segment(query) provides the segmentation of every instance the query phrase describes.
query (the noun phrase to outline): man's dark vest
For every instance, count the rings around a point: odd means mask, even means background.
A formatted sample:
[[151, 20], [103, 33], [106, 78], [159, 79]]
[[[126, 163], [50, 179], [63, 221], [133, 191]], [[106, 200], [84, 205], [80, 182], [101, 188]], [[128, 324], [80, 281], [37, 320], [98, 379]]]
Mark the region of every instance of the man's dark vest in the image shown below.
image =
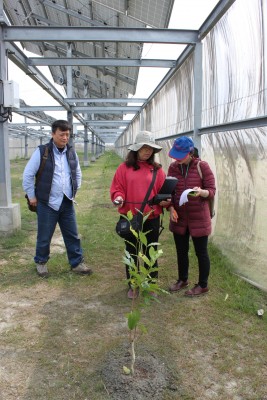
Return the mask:
[[[41, 161], [45, 151], [45, 147], [47, 146], [49, 151], [48, 152], [48, 156], [44, 166], [44, 168], [36, 186], [35, 190], [36, 198], [41, 201], [47, 203], [49, 202], [49, 198], [52, 184], [53, 176], [54, 172], [55, 164], [53, 149], [53, 140], [51, 139], [49, 143], [45, 145], [39, 145]], [[67, 150], [66, 154], [71, 173], [71, 177], [72, 189], [73, 197], [75, 197], [77, 190], [77, 179], [76, 175], [77, 167], [77, 163], [76, 154], [74, 150], [71, 146], [67, 145]]]

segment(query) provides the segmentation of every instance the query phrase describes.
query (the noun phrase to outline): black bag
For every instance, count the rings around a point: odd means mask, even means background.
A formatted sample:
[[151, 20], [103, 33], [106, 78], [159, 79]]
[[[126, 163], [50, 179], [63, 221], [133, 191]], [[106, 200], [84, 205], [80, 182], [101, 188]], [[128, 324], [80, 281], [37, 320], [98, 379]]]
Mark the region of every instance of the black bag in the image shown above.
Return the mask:
[[33, 212], [36, 212], [37, 210], [37, 206], [35, 205], [30, 204], [30, 202], [27, 194], [25, 194], [25, 197], [27, 201], [28, 209]]
[[144, 209], [154, 184], [156, 178], [157, 170], [154, 170], [152, 180], [149, 187], [143, 202], [139, 211], [138, 214], [134, 215], [131, 221], [129, 221], [125, 218], [122, 215], [116, 225], [115, 229], [117, 234], [124, 239], [128, 237], [132, 234], [130, 229], [130, 225], [137, 232], [139, 232], [142, 228], [143, 221], [143, 217], [142, 213]]
[[131, 221], [130, 221], [123, 217], [120, 217], [120, 218], [116, 225], [116, 232], [120, 237], [125, 238], [132, 234], [130, 228], [131, 227], [137, 232], [139, 232], [142, 228], [142, 226], [143, 218], [141, 214], [137, 214], [139, 215], [134, 215]]

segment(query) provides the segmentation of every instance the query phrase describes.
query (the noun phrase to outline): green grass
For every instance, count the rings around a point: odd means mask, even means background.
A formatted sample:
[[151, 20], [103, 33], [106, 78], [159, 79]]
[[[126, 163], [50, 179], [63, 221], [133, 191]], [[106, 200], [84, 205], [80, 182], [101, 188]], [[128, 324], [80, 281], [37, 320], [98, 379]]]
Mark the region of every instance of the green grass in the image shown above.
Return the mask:
[[[124, 243], [115, 233], [115, 224], [119, 216], [109, 197], [109, 185], [120, 160], [113, 152], [108, 152], [86, 168], [82, 168], [83, 184], [77, 196], [77, 219], [86, 261], [95, 270], [91, 277], [76, 276], [70, 272], [65, 252], [59, 252], [52, 246], [49, 264], [50, 278], [43, 280], [36, 275], [33, 261], [36, 233], [36, 215], [28, 211], [21, 185], [22, 173], [26, 160], [11, 161], [13, 201], [21, 204], [22, 229], [10, 236], [0, 238], [0, 340], [1, 364], [7, 373], [0, 376], [0, 396], [8, 400], [20, 397], [28, 400], [71, 399], [109, 400], [101, 375], [107, 355], [112, 350], [120, 348], [129, 340], [125, 316], [131, 307], [126, 295], [125, 269], [122, 260]], [[137, 342], [137, 358], [144, 348], [164, 362], [172, 372], [179, 390], [170, 397], [170, 390], [162, 394], [162, 400], [232, 399], [259, 400], [266, 396], [267, 350], [266, 337], [267, 317], [258, 318], [257, 309], [267, 309], [267, 295], [233, 274], [233, 268], [217, 248], [210, 242], [211, 273], [209, 282], [210, 292], [204, 297], [189, 299], [181, 293], [162, 296], [159, 303], [154, 303], [143, 310], [142, 319], [148, 330], [148, 335], [141, 335]], [[172, 236], [168, 229], [168, 213], [164, 213], [164, 230], [160, 238], [163, 255], [159, 261], [160, 268], [159, 283], [162, 288], [166, 288], [177, 279], [176, 255]], [[198, 274], [197, 262], [191, 246], [190, 253], [190, 284], [197, 282]], [[55, 237], [60, 238], [60, 234], [56, 232]]]

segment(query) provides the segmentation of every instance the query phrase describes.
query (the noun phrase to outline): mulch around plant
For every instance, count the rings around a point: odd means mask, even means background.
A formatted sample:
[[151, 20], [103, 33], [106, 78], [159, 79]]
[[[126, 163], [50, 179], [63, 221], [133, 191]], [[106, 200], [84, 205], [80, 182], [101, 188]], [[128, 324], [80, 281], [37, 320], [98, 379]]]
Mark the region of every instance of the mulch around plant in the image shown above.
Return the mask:
[[[131, 359], [130, 353], [126, 345], [120, 349], [112, 350], [107, 357], [102, 372], [103, 381], [107, 392], [111, 399], [122, 400], [162, 400], [163, 393], [168, 394], [166, 398], [177, 398], [179, 390], [178, 383], [164, 362], [160, 360], [154, 355], [145, 350], [138, 349], [138, 354], [136, 354], [135, 368], [134, 375], [126, 375], [123, 371], [123, 365], [130, 369]], [[130, 343], [128, 347], [130, 348]]]

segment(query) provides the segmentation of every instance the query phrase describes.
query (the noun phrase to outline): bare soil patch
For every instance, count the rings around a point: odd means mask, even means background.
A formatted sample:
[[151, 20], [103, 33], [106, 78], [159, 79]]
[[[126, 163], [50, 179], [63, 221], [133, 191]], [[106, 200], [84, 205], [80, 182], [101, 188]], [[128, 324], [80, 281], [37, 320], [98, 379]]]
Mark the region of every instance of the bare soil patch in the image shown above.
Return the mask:
[[135, 363], [135, 371], [134, 375], [125, 375], [123, 372], [123, 366], [129, 366], [131, 361], [128, 346], [126, 345], [110, 352], [105, 362], [103, 371], [102, 372], [105, 387], [111, 399], [118, 400], [141, 400], [145, 399], [150, 400], [161, 400], [163, 397], [163, 391], [168, 392], [173, 396], [178, 394], [178, 387], [174, 377], [164, 362], [159, 359], [153, 354], [149, 353], [146, 348], [138, 351], [142, 354], [138, 356]]

